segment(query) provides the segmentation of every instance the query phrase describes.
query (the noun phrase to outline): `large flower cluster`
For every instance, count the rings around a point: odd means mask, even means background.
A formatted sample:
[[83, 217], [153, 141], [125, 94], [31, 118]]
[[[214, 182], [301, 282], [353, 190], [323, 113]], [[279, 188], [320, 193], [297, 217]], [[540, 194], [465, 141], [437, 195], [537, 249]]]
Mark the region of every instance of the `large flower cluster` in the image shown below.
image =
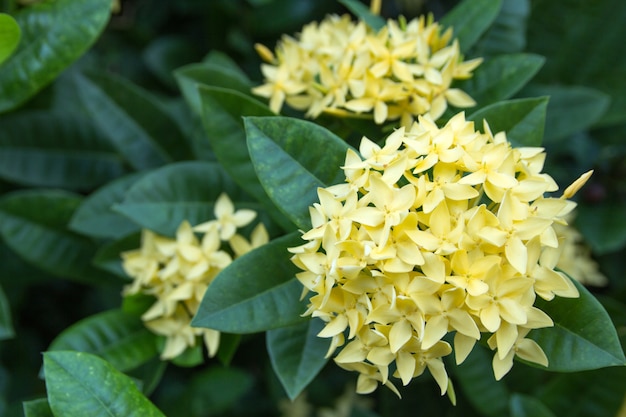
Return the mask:
[[475, 106], [474, 100], [462, 90], [451, 87], [453, 80], [470, 78], [474, 69], [481, 63], [481, 59], [463, 61], [457, 40], [450, 43], [452, 35], [451, 27], [442, 33], [440, 25], [430, 17], [415, 19], [409, 22], [389, 20], [386, 26], [376, 33], [362, 21], [355, 23], [347, 16], [330, 15], [321, 22], [308, 24], [296, 38], [284, 36], [276, 48], [276, 56], [264, 46], [256, 45], [260, 53], [268, 63], [261, 66], [266, 83], [253, 89], [253, 93], [270, 99], [270, 108], [278, 114], [285, 101], [294, 108], [305, 111], [308, 117], [316, 118], [323, 112], [342, 115], [371, 113], [376, 123], [400, 119], [403, 126], [409, 126], [416, 116], [427, 114], [433, 119], [440, 118], [449, 104], [462, 108]]
[[563, 217], [576, 206], [569, 199], [584, 183], [591, 173], [586, 174], [565, 190], [561, 198], [544, 197], [544, 193], [556, 191], [558, 187], [550, 176], [542, 172], [545, 155], [542, 148], [513, 148], [503, 132], [493, 135], [485, 121], [483, 134], [461, 112], [440, 128], [428, 117], [421, 117], [410, 129], [400, 128], [390, 135], [382, 147], [364, 137], [360, 143], [360, 155], [349, 149], [345, 161], [346, 183], [318, 189], [319, 202], [309, 209], [313, 228], [302, 235], [306, 243], [291, 249], [293, 262], [303, 271], [296, 275], [304, 287], [304, 293], [313, 292], [306, 314], [321, 318], [327, 323], [318, 336], [332, 339], [329, 355], [338, 347], [344, 346], [334, 360], [341, 367], [359, 372], [357, 392], [372, 392], [380, 382], [397, 392], [390, 380], [390, 372], [405, 385], [428, 369], [444, 393], [449, 385], [442, 358], [452, 352], [452, 347], [443, 337], [452, 333], [456, 363], [463, 362], [483, 333], [490, 334], [488, 344], [494, 351], [493, 368], [496, 379], [502, 378], [512, 367], [514, 356], [546, 366], [548, 358], [538, 344], [526, 337], [530, 330], [554, 325], [549, 316], [533, 305], [537, 296], [550, 301], [556, 296], [577, 297], [578, 291], [568, 278], [554, 270], [554, 252], [560, 246], [552, 224], [564, 222]]
[[[141, 293], [154, 296], [157, 300], [142, 316], [146, 326], [155, 333], [167, 338], [161, 355], [161, 359], [172, 359], [184, 352], [189, 347], [195, 346], [198, 337], [203, 337], [210, 357], [214, 356], [219, 348], [220, 333], [216, 330], [190, 327], [190, 323], [197, 310], [206, 290], [217, 274], [232, 262], [233, 256], [239, 256], [268, 242], [268, 235], [263, 223], [259, 223], [253, 231], [249, 241], [238, 233], [237, 229], [249, 225], [256, 216], [256, 211], [245, 209], [235, 210], [232, 202], [226, 194], [222, 194], [216, 202], [215, 209], [216, 219], [193, 227], [186, 220], [178, 227], [175, 240], [144, 229], [140, 248], [122, 253], [124, 271], [135, 280], [125, 288], [125, 295]], [[200, 239], [196, 232], [203, 234]]]

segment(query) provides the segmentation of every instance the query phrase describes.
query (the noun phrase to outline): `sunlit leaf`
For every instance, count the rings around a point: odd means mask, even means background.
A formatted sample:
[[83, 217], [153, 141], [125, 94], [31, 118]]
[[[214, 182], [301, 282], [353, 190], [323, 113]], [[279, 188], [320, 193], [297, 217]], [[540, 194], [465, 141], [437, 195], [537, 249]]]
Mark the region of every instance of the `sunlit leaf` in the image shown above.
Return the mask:
[[20, 42], [21, 30], [19, 26], [13, 17], [4, 13], [0, 13], [0, 65], [14, 52]]

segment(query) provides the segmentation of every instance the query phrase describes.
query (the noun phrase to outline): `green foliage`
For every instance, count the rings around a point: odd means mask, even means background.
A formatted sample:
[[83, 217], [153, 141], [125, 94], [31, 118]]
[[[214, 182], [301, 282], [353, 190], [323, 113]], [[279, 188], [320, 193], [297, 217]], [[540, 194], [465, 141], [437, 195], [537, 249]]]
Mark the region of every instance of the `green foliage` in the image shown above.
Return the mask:
[[378, 31], [383, 28], [386, 24], [385, 20], [378, 15], [373, 14], [369, 9], [360, 2], [356, 0], [337, 0], [347, 8], [357, 17], [362, 20], [370, 27], [376, 31]]
[[465, 53], [476, 43], [497, 17], [501, 6], [502, 0], [464, 0], [444, 16], [441, 20], [442, 25], [453, 28], [455, 37], [459, 39], [461, 52]]
[[543, 404], [538, 400], [528, 396], [516, 394], [511, 397], [510, 405], [512, 417], [554, 417], [554, 414]]
[[51, 410], [47, 399], [45, 398], [40, 399], [27, 401], [26, 400], [23, 404], [24, 417], [54, 417]]
[[0, 286], [0, 340], [11, 338], [14, 336], [14, 332], [11, 317], [10, 305], [4, 292]]
[[19, 44], [21, 36], [21, 29], [13, 17], [4, 13], [0, 13], [0, 66], [12, 54]]

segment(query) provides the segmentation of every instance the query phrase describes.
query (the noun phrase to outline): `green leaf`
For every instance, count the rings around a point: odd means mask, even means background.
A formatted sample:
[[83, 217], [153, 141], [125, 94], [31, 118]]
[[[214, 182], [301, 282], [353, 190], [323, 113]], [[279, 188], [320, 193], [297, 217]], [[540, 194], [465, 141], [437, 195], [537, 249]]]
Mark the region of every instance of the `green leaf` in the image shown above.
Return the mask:
[[241, 335], [236, 334], [224, 333], [222, 332], [220, 335], [220, 342], [217, 354], [218, 359], [224, 366], [228, 366], [231, 362], [239, 346], [241, 339]]
[[146, 92], [123, 78], [100, 74], [90, 74], [89, 76], [77, 75], [75, 81], [81, 102], [89, 115], [114, 146], [133, 168], [140, 170], [157, 167], [173, 161], [191, 158], [191, 149], [176, 123], [159, 103]]
[[[214, 65], [226, 70], [232, 74], [242, 82], [246, 84], [251, 84], [251, 82], [246, 74], [230, 56], [217, 50], [211, 50], [204, 58], [202, 62], [206, 64]], [[205, 82], [202, 84], [218, 86], [222, 84], [213, 81], [208, 83]]]
[[142, 391], [144, 395], [148, 396], [155, 390], [162, 378], [169, 362], [163, 361], [158, 357], [156, 356], [138, 367], [126, 372], [130, 376], [142, 382]]
[[53, 80], [66, 68], [77, 59], [96, 41], [109, 19], [111, 0], [58, 0], [47, 2], [41, 2], [23, 9], [15, 17], [22, 31], [22, 39], [16, 51], [0, 68], [0, 113], [19, 106]]
[[20, 42], [21, 34], [21, 29], [13, 17], [4, 13], [0, 13], [0, 65], [14, 52]]
[[323, 329], [325, 323], [317, 318], [290, 326], [271, 330], [266, 333], [267, 347], [272, 366], [288, 396], [292, 401], [299, 395], [321, 370], [329, 359], [324, 357], [330, 345], [330, 340], [317, 337], [318, 333]]
[[371, 13], [370, 9], [360, 2], [356, 0], [339, 0], [339, 3], [343, 4], [347, 8], [356, 16], [363, 21], [376, 32], [383, 28], [386, 24], [385, 19], [378, 15]]
[[169, 87], [176, 88], [176, 83], [172, 73], [176, 68], [187, 63], [195, 61], [195, 46], [183, 37], [178, 35], [162, 35], [149, 43], [142, 53], [142, 57], [147, 66], [160, 81]]
[[583, 286], [576, 281], [572, 280], [580, 292], [580, 298], [565, 298], [557, 297], [549, 302], [541, 299], [536, 300], [536, 306], [548, 314], [554, 322], [554, 327], [533, 330], [528, 336], [533, 339], [542, 347], [549, 361], [548, 369], [553, 371], [572, 372], [594, 369], [611, 366], [619, 366], [626, 365], [626, 361], [614, 326], [607, 312], [592, 294]]
[[130, 279], [124, 271], [122, 267], [122, 259], [120, 255], [122, 252], [139, 248], [141, 240], [139, 232], [128, 235], [122, 238], [105, 244], [100, 247], [93, 258], [93, 262], [96, 267], [113, 274], [125, 280]]
[[207, 410], [211, 411], [210, 415], [214, 415], [232, 410], [237, 404], [244, 401], [243, 397], [251, 388], [253, 384], [253, 380], [250, 374], [239, 369], [235, 368], [225, 368], [214, 366], [207, 370], [194, 376], [181, 402], [189, 403], [190, 413], [186, 415], [200, 416], [207, 414]]
[[47, 190], [21, 190], [7, 194], [0, 199], [0, 234], [8, 246], [25, 260], [45, 271], [61, 277], [88, 283], [120, 283], [110, 276], [91, 266], [91, 261], [98, 247], [90, 240], [67, 230], [67, 223], [81, 200], [79, 196], [61, 191]]
[[287, 248], [302, 244], [299, 231], [274, 240], [238, 258], [221, 272], [208, 288], [192, 322], [192, 326], [209, 328], [231, 333], [253, 333], [295, 324], [304, 320], [300, 315], [306, 310], [306, 303], [300, 300], [302, 286], [295, 277], [299, 269], [290, 262]]
[[300, 228], [307, 231], [311, 227], [309, 207], [318, 200], [317, 187], [325, 187], [345, 181], [345, 175], [340, 167], [344, 164], [348, 145], [331, 132], [311, 122], [283, 117], [245, 117], [244, 121], [250, 155], [259, 179], [268, 195], [280, 210]]
[[203, 352], [203, 344], [199, 343], [192, 347], [188, 347], [185, 351], [171, 361], [173, 364], [180, 367], [194, 367], [199, 365], [203, 363], [205, 358]]
[[128, 190], [122, 203], [114, 206], [114, 210], [126, 216], [143, 227], [165, 236], [174, 236], [177, 229], [182, 221], [186, 220], [195, 225], [214, 218], [214, 203], [222, 192], [227, 193], [231, 200], [238, 206], [259, 210], [258, 203], [237, 204], [248, 199], [236, 186], [219, 164], [204, 162], [181, 162], [166, 166], [148, 173]]
[[144, 173], [135, 173], [123, 177], [115, 181], [110, 182], [85, 198], [81, 204], [74, 213], [68, 226], [72, 230], [85, 235], [102, 238], [119, 238], [133, 232], [138, 230], [139, 226], [131, 221], [127, 218], [112, 210], [113, 205], [117, 204], [122, 202], [128, 189], [130, 189], [139, 179], [143, 177]]
[[492, 25], [472, 50], [472, 56], [486, 56], [510, 53], [520, 52], [524, 50], [526, 43], [526, 33], [527, 23], [530, 13], [530, 0], [503, 0], [501, 8], [499, 13]]
[[48, 402], [47, 398], [41, 398], [37, 399], [28, 401], [24, 401], [23, 404], [24, 417], [54, 417], [52, 411]]
[[626, 218], [624, 214], [626, 211], [626, 205], [622, 204], [587, 205], [582, 204], [577, 207], [577, 213], [575, 225], [584, 236], [586, 241], [598, 255], [611, 253], [623, 248], [626, 243]]
[[459, 88], [466, 92], [482, 107], [492, 103], [510, 98], [528, 82], [542, 66], [545, 59], [541, 56], [530, 54], [519, 53], [515, 54], [499, 55], [493, 58], [488, 59], [477, 68], [472, 78], [454, 84]]
[[0, 178], [23, 185], [45, 187], [58, 187], [75, 190], [90, 190], [122, 175], [127, 171], [126, 165], [105, 137], [88, 120], [67, 112], [55, 111], [28, 111], [2, 117], [0, 136]]
[[67, 351], [44, 352], [44, 365], [49, 402], [54, 415], [63, 416], [118, 417], [165, 417], [139, 390], [132, 379], [118, 371], [105, 361], [96, 356], [87, 353]]
[[595, 123], [604, 115], [610, 104], [610, 96], [595, 89], [579, 86], [545, 85], [530, 85], [523, 90], [522, 94], [527, 97], [538, 96], [549, 96], [550, 98], [547, 109], [545, 133], [545, 141], [551, 140], [564, 139], [577, 132], [591, 127]]
[[478, 41], [481, 36], [490, 26], [497, 17], [501, 7], [502, 0], [464, 0], [442, 18], [440, 23], [445, 27], [452, 27], [454, 31], [453, 36], [459, 40], [460, 47], [462, 54], [467, 51]]
[[555, 417], [548, 407], [539, 400], [530, 396], [519, 394], [514, 394], [511, 396], [510, 403], [511, 417]]
[[235, 91], [216, 87], [203, 87], [197, 88], [202, 103], [203, 119], [205, 130], [215, 154], [221, 164], [239, 186], [267, 208], [273, 219], [286, 230], [292, 230], [293, 226], [275, 207], [267, 195], [256, 174], [248, 153], [242, 116], [273, 116], [271, 110], [265, 105], [252, 98]]
[[86, 318], [72, 325], [59, 334], [53, 341], [47, 351], [59, 351], [70, 350], [90, 353], [98, 356], [110, 363], [110, 365], [123, 372], [137, 367], [157, 356], [157, 336], [148, 330], [138, 316], [131, 315], [121, 310], [109, 310]]
[[508, 139], [512, 142], [514, 146], [540, 146], [542, 141], [548, 98], [544, 97], [539, 98], [519, 99], [504, 101], [492, 104], [472, 114], [466, 119], [476, 121], [481, 127], [483, 119], [487, 121], [491, 130], [494, 134], [501, 131], [505, 131]]
[[11, 312], [10, 305], [6, 296], [1, 286], [0, 287], [0, 340], [10, 339], [14, 336], [14, 332], [12, 324], [11, 316]]

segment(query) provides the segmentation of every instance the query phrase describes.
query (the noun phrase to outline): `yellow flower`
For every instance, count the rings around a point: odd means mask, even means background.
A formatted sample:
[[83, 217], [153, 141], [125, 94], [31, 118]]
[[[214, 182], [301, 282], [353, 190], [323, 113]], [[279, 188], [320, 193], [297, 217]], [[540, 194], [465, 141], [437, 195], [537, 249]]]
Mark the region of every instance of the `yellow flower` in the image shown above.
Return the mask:
[[[210, 356], [215, 356], [219, 347], [220, 333], [216, 330], [200, 328], [192, 328], [190, 324], [209, 285], [218, 274], [232, 262], [233, 255], [239, 256], [268, 242], [268, 235], [262, 223], [258, 224], [252, 234], [250, 242], [236, 232], [238, 228], [245, 227], [257, 216], [253, 210], [234, 210], [234, 205], [226, 194], [221, 194], [216, 203], [215, 212], [217, 219], [193, 228], [187, 221], [183, 221], [177, 231], [175, 239], [160, 236], [148, 230], [143, 230], [141, 248], [121, 253], [124, 271], [134, 280], [124, 290], [125, 295], [141, 293], [155, 296], [155, 303], [142, 315], [142, 319], [151, 331], [166, 338], [161, 359], [172, 359], [184, 352], [187, 348], [195, 346], [198, 338], [202, 338]], [[230, 243], [232, 254], [222, 248], [225, 241]], [[204, 234], [200, 237], [193, 231], [199, 229]]]
[[440, 118], [449, 105], [462, 108], [475, 106], [474, 100], [462, 90], [452, 87], [454, 80], [470, 78], [474, 69], [481, 63], [482, 59], [463, 61], [457, 41], [450, 43], [452, 34], [451, 27], [441, 34], [441, 27], [429, 16], [401, 23], [390, 19], [380, 31], [375, 32], [361, 21], [352, 23], [349, 16], [329, 15], [322, 22], [307, 24], [295, 38], [284, 36], [277, 45], [275, 55], [266, 47], [256, 46], [258, 53], [267, 63], [261, 66], [265, 83], [252, 89], [253, 93], [269, 99], [272, 111], [278, 113], [285, 102], [296, 109], [305, 110], [307, 117], [317, 118], [322, 113], [340, 116], [362, 115], [372, 119], [378, 124], [400, 119], [400, 125], [409, 127], [417, 116], [428, 114], [434, 119]]
[[[334, 361], [342, 367], [360, 373], [356, 392], [369, 393], [380, 383], [397, 392], [390, 378], [395, 376], [405, 385], [428, 369], [444, 394], [448, 389], [448, 379], [442, 358], [454, 351], [444, 336], [452, 332], [456, 362], [462, 364], [483, 332], [490, 334], [489, 345], [495, 352], [493, 367], [496, 378], [500, 379], [510, 370], [515, 356], [546, 366], [547, 360], [539, 345], [525, 337], [531, 329], [553, 326], [552, 319], [534, 305], [537, 296], [549, 300], [555, 297], [579, 297], [576, 288], [556, 267], [560, 240], [555, 229], [565, 223], [565, 216], [576, 206], [567, 197], [584, 184], [586, 176], [574, 183], [562, 198], [549, 198], [542, 195], [557, 189], [554, 179], [541, 171], [545, 157], [541, 148], [512, 148], [503, 132], [493, 135], [486, 123], [482, 134], [460, 112], [441, 128], [425, 115], [409, 129], [400, 128], [390, 135], [382, 148], [364, 137], [360, 146], [361, 156], [352, 151], [347, 152], [345, 165], [346, 183], [318, 190], [319, 201], [310, 209], [313, 229], [303, 234], [304, 245], [290, 249], [292, 260], [302, 271], [296, 274], [306, 293], [312, 292], [306, 314], [321, 319], [327, 324], [317, 336], [331, 338], [330, 354], [340, 349]], [[394, 362], [396, 371], [389, 375]]]

